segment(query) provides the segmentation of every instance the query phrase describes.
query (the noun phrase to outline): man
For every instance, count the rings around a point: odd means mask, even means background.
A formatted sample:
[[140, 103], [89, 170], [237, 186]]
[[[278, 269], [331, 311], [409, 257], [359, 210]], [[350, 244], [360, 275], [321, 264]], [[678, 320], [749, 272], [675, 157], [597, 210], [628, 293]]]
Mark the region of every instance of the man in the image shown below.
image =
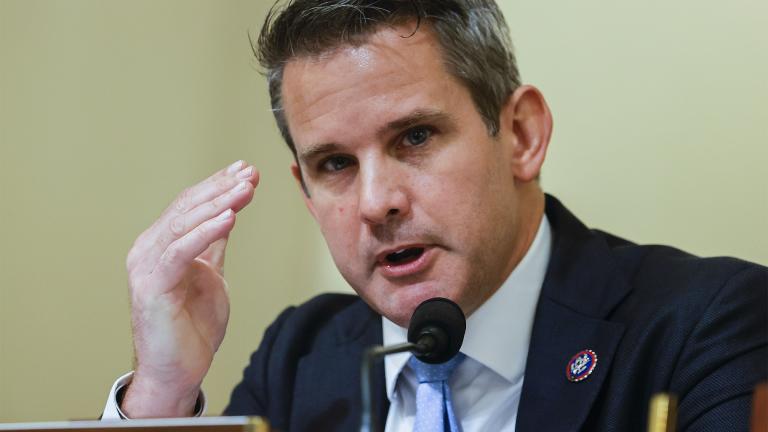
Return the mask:
[[[431, 297], [446, 297], [459, 304], [469, 320], [460, 363], [449, 377], [448, 418], [466, 430], [643, 430], [651, 394], [668, 390], [680, 396], [680, 430], [746, 430], [752, 387], [766, 376], [766, 268], [732, 259], [702, 260], [670, 248], [637, 246], [609, 234], [588, 230], [555, 199], [544, 195], [538, 183], [552, 128], [551, 114], [539, 90], [520, 83], [505, 22], [493, 1], [296, 1], [268, 17], [258, 42], [258, 57], [267, 70], [276, 121], [295, 157], [292, 172], [341, 272], [360, 297], [327, 295], [285, 311], [267, 331], [225, 413], [263, 415], [280, 430], [354, 430], [360, 417], [358, 369], [362, 350], [373, 344], [400, 342], [416, 305]], [[238, 162], [185, 191], [135, 243], [128, 257], [136, 363], [136, 373], [116, 384], [118, 403], [127, 418], [181, 416], [199, 412], [201, 383], [222, 340], [228, 316], [227, 286], [221, 275], [226, 239], [235, 222], [235, 213], [250, 202], [259, 179], [255, 167]], [[388, 358], [376, 382], [387, 430], [408, 430], [421, 425], [419, 366], [404, 355]]]

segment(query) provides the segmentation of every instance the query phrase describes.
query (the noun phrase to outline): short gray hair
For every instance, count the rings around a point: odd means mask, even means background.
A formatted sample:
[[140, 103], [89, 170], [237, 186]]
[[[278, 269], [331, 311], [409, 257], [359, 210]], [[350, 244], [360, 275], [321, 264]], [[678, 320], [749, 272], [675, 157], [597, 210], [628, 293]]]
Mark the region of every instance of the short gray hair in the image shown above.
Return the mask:
[[358, 46], [383, 25], [393, 25], [415, 21], [414, 34], [423, 22], [429, 23], [442, 49], [442, 53], [448, 72], [461, 81], [470, 92], [477, 109], [486, 124], [489, 134], [494, 136], [499, 132], [500, 112], [506, 100], [521, 84], [508, 28], [501, 11], [493, 0], [277, 0], [268, 13], [256, 44], [252, 43], [255, 56], [264, 69], [268, 82], [272, 108], [277, 124], [284, 139], [296, 157], [296, 150], [283, 109], [282, 84], [284, 67], [291, 60], [298, 57], [319, 55], [345, 45]]

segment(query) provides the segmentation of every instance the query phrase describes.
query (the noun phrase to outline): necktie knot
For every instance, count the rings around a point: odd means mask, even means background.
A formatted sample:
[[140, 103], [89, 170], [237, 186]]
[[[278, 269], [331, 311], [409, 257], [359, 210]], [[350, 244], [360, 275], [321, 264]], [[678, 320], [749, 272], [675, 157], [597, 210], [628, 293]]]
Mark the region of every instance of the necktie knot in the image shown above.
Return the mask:
[[416, 415], [414, 421], [414, 432], [461, 432], [461, 424], [457, 421], [452, 405], [450, 388], [447, 382], [451, 375], [460, 363], [467, 357], [463, 354], [459, 353], [443, 364], [430, 364], [422, 362], [415, 357], [409, 358], [409, 365], [414, 372], [419, 382], [416, 397]]
[[425, 383], [447, 381], [453, 372], [466, 357], [463, 353], [459, 353], [446, 362], [441, 364], [431, 364], [423, 362], [412, 356], [409, 360], [409, 366], [411, 367], [420, 383]]

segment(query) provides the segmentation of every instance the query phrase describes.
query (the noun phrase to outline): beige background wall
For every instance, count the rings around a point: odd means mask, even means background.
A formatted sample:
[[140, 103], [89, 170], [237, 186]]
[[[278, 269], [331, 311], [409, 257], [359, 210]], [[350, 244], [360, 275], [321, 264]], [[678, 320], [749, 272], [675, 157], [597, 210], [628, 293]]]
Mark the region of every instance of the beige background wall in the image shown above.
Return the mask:
[[[305, 210], [287, 169], [290, 159], [273, 126], [264, 85], [251, 60], [245, 32], [258, 29], [269, 1], [84, 1], [0, 0], [0, 283], [0, 422], [97, 417], [114, 377], [130, 368], [131, 356], [124, 257], [135, 236], [148, 225], [180, 189], [239, 157], [258, 163], [263, 180], [252, 206], [242, 214], [231, 243], [227, 267], [233, 305], [229, 332], [205, 384], [212, 414], [220, 411], [265, 326], [288, 304], [299, 302], [318, 291], [346, 289], [331, 264], [323, 244]], [[542, 183], [588, 223], [641, 242], [668, 242], [702, 255], [729, 254], [768, 264], [768, 55], [768, 4], [763, 0], [644, 2], [505, 0], [501, 2], [512, 28], [524, 79], [541, 87], [555, 115], [555, 133]]]

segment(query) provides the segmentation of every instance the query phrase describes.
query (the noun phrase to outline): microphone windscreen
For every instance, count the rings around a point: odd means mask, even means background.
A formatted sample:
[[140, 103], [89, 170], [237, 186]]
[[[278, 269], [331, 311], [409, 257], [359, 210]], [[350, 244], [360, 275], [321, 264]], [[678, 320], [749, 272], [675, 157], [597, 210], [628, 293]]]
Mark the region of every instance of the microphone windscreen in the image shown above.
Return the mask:
[[433, 351], [425, 355], [416, 355], [420, 360], [430, 363], [441, 363], [447, 361], [458, 353], [462, 345], [466, 329], [466, 319], [460, 307], [449, 299], [436, 297], [425, 301], [416, 308], [411, 319], [408, 330], [408, 342], [417, 343], [423, 332], [431, 327], [435, 327], [445, 333], [447, 340], [439, 340], [437, 345]]

